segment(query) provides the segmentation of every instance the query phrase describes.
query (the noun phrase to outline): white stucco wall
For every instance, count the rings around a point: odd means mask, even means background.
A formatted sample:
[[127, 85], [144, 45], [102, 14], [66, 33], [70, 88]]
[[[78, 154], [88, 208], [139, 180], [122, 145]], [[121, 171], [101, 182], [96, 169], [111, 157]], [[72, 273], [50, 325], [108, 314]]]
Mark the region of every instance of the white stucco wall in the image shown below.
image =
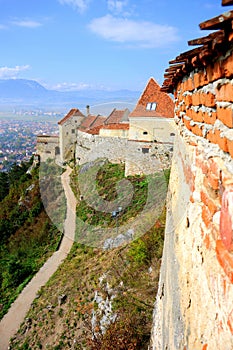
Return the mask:
[[174, 128], [175, 124], [173, 118], [166, 118], [144, 117], [130, 117], [129, 139], [132, 140], [155, 141], [160, 142], [173, 142], [174, 136], [173, 134], [175, 133]]

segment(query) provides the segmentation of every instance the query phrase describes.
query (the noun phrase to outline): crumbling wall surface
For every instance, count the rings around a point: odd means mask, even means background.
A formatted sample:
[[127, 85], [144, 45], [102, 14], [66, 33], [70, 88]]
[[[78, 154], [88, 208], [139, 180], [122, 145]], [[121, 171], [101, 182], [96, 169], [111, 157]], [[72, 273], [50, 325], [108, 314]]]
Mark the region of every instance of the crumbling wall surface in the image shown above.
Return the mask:
[[175, 92], [176, 101], [175, 116], [178, 131], [174, 147], [174, 151], [169, 188], [166, 231], [158, 294], [155, 305], [152, 334], [151, 349], [162, 350], [173, 350], [177, 349], [188, 350], [233, 350], [233, 189], [233, 52], [229, 51], [203, 69], [193, 70], [178, 83]]
[[84, 132], [78, 131], [76, 149], [76, 156], [78, 160], [78, 164], [82, 165], [87, 162], [93, 161], [99, 158], [107, 158], [110, 162], [117, 163], [125, 163], [125, 174], [126, 176], [138, 174], [144, 174], [146, 175], [163, 170], [170, 167], [171, 157], [173, 150], [173, 143], [164, 144], [145, 142], [129, 141], [131, 140], [114, 137], [102, 137], [98, 135], [92, 135]]

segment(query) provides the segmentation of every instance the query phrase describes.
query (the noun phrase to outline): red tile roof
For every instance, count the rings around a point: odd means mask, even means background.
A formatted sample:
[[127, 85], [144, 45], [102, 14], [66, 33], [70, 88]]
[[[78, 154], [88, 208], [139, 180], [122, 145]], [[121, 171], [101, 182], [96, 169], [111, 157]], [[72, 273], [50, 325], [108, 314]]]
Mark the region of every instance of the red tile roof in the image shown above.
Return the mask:
[[92, 134], [98, 134], [99, 132], [99, 130], [103, 125], [106, 119], [106, 117], [99, 115], [96, 116], [94, 115], [89, 114], [82, 122], [80, 126], [77, 128], [81, 131], [83, 131]]
[[[199, 26], [201, 30], [218, 30], [212, 33], [207, 36], [200, 38], [188, 41], [189, 46], [196, 45], [200, 46], [186, 52], [182, 53], [173, 60], [169, 62], [170, 66], [164, 75], [165, 79], [161, 90], [165, 92], [172, 93], [178, 82], [182, 80], [183, 77], [190, 73], [195, 69], [205, 69], [206, 65], [210, 62], [216, 61], [220, 57], [225, 55], [232, 46], [232, 33], [233, 11], [229, 11], [202, 23]], [[233, 0], [222, 0], [222, 5], [226, 6], [229, 5], [233, 5]]]
[[105, 121], [106, 121], [106, 117], [99, 115], [98, 115], [95, 120], [91, 126], [91, 128], [93, 128], [98, 127], [104, 125]]
[[101, 129], [116, 130], [128, 130], [129, 128], [129, 123], [113, 123], [115, 124], [110, 124], [102, 126]]
[[63, 119], [58, 122], [59, 125], [61, 125], [73, 116], [80, 116], [84, 117], [84, 116], [80, 111], [79, 109], [71, 109], [68, 113]]
[[105, 122], [105, 124], [115, 124], [123, 122], [127, 122], [128, 120], [128, 116], [130, 112], [127, 108], [123, 110], [117, 110], [115, 107], [108, 117]]
[[[158, 83], [153, 79], [155, 78], [150, 78], [147, 85], [138, 101], [136, 106], [134, 110], [130, 113], [129, 117], [163, 117], [174, 118], [174, 105], [173, 101], [170, 96], [166, 93], [162, 92]], [[156, 103], [156, 107], [155, 110], [148, 110], [147, 107], [148, 103]]]
[[90, 129], [85, 130], [86, 133], [94, 135], [99, 135], [99, 130], [101, 129], [102, 125], [101, 125], [94, 127]]
[[89, 114], [89, 115], [85, 117], [78, 128], [78, 129], [83, 130], [89, 129], [95, 120], [96, 120], [97, 116]]

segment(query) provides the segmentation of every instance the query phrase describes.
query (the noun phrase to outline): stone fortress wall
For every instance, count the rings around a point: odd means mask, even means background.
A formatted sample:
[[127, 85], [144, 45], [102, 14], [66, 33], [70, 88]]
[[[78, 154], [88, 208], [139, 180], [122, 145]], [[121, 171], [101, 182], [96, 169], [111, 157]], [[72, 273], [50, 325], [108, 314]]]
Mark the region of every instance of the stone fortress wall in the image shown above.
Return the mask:
[[204, 46], [180, 55], [172, 62], [175, 66], [170, 68], [170, 77], [164, 84], [164, 90], [175, 94], [175, 120], [177, 124], [177, 135], [175, 141], [167, 205], [167, 218], [165, 238], [158, 293], [155, 305], [151, 349], [162, 350], [168, 349], [197, 350], [233, 350], [233, 158], [233, 34], [232, 29], [233, 13], [232, 11], [199, 25], [204, 29], [220, 29], [202, 40], [197, 39], [190, 43]]
[[169, 167], [170, 167], [171, 159], [173, 151], [173, 145], [171, 142], [167, 143], [154, 143], [131, 141], [125, 138], [109, 137], [102, 137], [98, 135], [92, 135], [84, 132], [78, 131], [77, 135], [76, 156], [80, 165], [94, 160], [100, 158], [106, 158], [113, 163], [125, 163], [125, 175], [145, 174], [146, 175], [153, 173], [157, 171], [161, 171]]

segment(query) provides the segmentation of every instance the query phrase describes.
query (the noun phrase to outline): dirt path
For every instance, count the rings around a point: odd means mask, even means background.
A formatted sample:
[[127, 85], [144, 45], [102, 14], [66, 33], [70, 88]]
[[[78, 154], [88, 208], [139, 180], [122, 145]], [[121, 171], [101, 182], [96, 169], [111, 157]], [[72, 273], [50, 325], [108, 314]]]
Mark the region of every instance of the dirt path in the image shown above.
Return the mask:
[[46, 284], [46, 283], [66, 257], [72, 246], [75, 237], [76, 201], [75, 197], [69, 185], [69, 176], [72, 170], [69, 167], [63, 174], [61, 178], [67, 201], [67, 212], [66, 219], [64, 223], [64, 236], [58, 251], [57, 251], [50, 257], [24, 289], [12, 305], [7, 313], [0, 322], [0, 350], [7, 350], [10, 339], [16, 333], [24, 319], [32, 303], [36, 296], [39, 289]]

